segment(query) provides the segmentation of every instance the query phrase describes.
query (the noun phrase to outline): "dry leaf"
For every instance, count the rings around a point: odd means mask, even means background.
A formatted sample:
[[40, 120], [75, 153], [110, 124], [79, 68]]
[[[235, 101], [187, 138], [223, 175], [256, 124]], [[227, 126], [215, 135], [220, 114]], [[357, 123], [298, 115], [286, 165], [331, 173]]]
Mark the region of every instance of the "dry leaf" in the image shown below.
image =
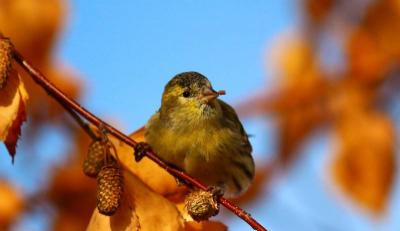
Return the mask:
[[319, 126], [324, 122], [324, 114], [317, 105], [307, 105], [303, 107], [298, 107], [286, 113], [282, 113], [280, 116], [280, 119], [278, 123], [278, 132], [279, 142], [278, 144], [279, 152], [277, 157], [278, 163], [282, 164], [283, 167], [287, 167], [297, 158], [298, 150], [306, 139]]
[[185, 222], [185, 231], [227, 231], [228, 229], [228, 227], [222, 223], [221, 222], [213, 221], [205, 221], [201, 222], [189, 221], [187, 222]]
[[7, 84], [4, 88], [0, 90], [0, 140], [4, 141], [9, 153], [13, 158], [15, 154], [16, 150], [16, 144], [18, 140], [21, 130], [22, 124], [26, 119], [25, 107], [28, 96], [23, 84], [23, 83], [18, 74], [15, 70], [11, 70], [11, 72]]
[[8, 230], [8, 226], [14, 221], [18, 219], [18, 215], [21, 213], [24, 206], [24, 202], [21, 193], [8, 183], [4, 181], [0, 180], [0, 230]]
[[370, 35], [374, 37], [379, 47], [379, 49], [385, 53], [393, 59], [400, 59], [400, 45], [398, 42], [400, 38], [400, 16], [399, 5], [398, 1], [377, 1], [367, 10], [365, 18], [362, 26], [369, 31]]
[[[281, 36], [272, 54], [268, 60], [276, 73], [278, 83], [274, 93], [269, 95], [260, 93], [258, 94], [264, 97], [256, 97], [251, 101], [247, 101], [243, 104], [239, 106], [239, 111], [246, 111], [247, 116], [249, 111], [264, 115], [272, 114], [276, 116], [278, 126], [277, 131], [279, 139], [277, 159], [277, 163], [281, 163], [283, 167], [287, 167], [296, 157], [298, 148], [313, 131], [325, 122], [327, 116], [326, 105], [330, 84], [327, 80], [323, 78], [323, 74], [319, 67], [319, 61], [316, 56], [312, 44], [305, 38], [298, 38], [292, 35]], [[261, 109], [248, 109], [253, 106], [265, 107]]]
[[300, 38], [299, 34], [288, 33], [281, 36], [279, 36], [273, 47], [272, 51], [267, 58], [267, 66], [272, 68], [276, 75], [274, 76], [284, 87], [289, 86], [296, 86], [298, 83], [304, 86], [313, 82], [315, 77], [317, 77], [314, 73], [316, 68], [319, 66], [311, 43], [304, 38]]
[[308, 14], [309, 18], [314, 22], [319, 22], [323, 20], [325, 18], [332, 8], [334, 1], [332, 0], [306, 0], [305, 2], [304, 0], [305, 9]]
[[128, 171], [125, 171], [124, 176], [125, 183], [124, 188], [125, 192], [121, 206], [117, 211], [114, 216], [106, 216], [99, 213], [96, 208], [86, 230], [89, 231], [104, 231], [108, 230], [117, 231], [128, 231], [135, 230], [148, 231], [159, 230], [172, 231], [183, 230], [184, 224], [183, 219], [175, 205], [160, 195], [154, 192], [137, 177]]
[[[118, 157], [124, 167], [125, 168], [140, 178], [144, 182], [153, 190], [158, 193], [162, 195], [166, 195], [171, 194], [177, 192], [178, 188], [175, 178], [151, 160], [147, 158], [143, 158], [139, 163], [134, 160], [134, 152], [133, 148], [114, 138], [110, 137], [117, 149]], [[144, 141], [144, 129], [140, 129], [130, 136], [137, 142]]]
[[394, 134], [395, 134], [393, 122], [383, 115], [377, 114], [360, 114], [358, 115], [352, 115], [347, 118], [343, 118], [337, 127], [336, 130], [340, 146], [339, 152], [335, 155], [335, 160], [332, 166], [332, 173], [337, 184], [344, 192], [363, 207], [377, 213], [381, 212], [385, 207], [394, 180], [396, 163], [394, 153], [395, 143]]
[[378, 45], [377, 41], [372, 37], [372, 35], [362, 30], [354, 32], [349, 41], [348, 48], [349, 58], [349, 76], [358, 80], [364, 83], [373, 83], [382, 79], [386, 77], [387, 72], [389, 68], [390, 60], [388, 54], [383, 51]]
[[[79, 97], [82, 87], [82, 82], [77, 79], [75, 73], [68, 68], [64, 68], [64, 65], [54, 60], [52, 51], [55, 46], [56, 39], [63, 26], [65, 19], [65, 14], [67, 7], [67, 1], [61, 0], [17, 0], [9, 1], [7, 0], [0, 3], [0, 25], [1, 31], [4, 35], [10, 38], [17, 49], [33, 66], [39, 70], [52, 82], [69, 96], [75, 99]], [[69, 124], [65, 125], [65, 112], [60, 105], [48, 96], [46, 92], [33, 81], [27, 73], [16, 68], [23, 77], [25, 86], [31, 97], [27, 110], [29, 112], [31, 124], [27, 128], [28, 139], [34, 140], [37, 136], [36, 132], [44, 125], [58, 123], [67, 127]], [[54, 121], [53, 119], [59, 119]]]
[[55, 39], [63, 23], [63, 19], [65, 14], [64, 10], [66, 1], [60, 0], [43, 0], [39, 1], [33, 0], [15, 0], [9, 1], [0, 1], [0, 27], [2, 32], [5, 36], [10, 37], [17, 49], [29, 60], [37, 67], [43, 67], [43, 64], [50, 60], [51, 52]]
[[331, 89], [330, 94], [329, 100], [327, 104], [328, 111], [333, 119], [346, 117], [350, 115], [361, 115], [368, 110], [372, 106], [374, 97], [376, 97], [375, 89], [371, 88], [365, 88], [356, 82], [351, 80], [347, 81], [347, 80], [341, 82]]

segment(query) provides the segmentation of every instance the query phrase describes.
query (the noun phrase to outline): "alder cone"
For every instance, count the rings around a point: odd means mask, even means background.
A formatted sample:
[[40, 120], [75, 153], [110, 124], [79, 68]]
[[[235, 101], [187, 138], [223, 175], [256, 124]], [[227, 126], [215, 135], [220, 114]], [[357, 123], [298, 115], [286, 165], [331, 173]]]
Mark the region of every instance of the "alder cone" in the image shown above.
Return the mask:
[[200, 191], [195, 191], [189, 194], [185, 199], [185, 206], [190, 216], [196, 221], [202, 221], [207, 220], [211, 217], [217, 215], [219, 211], [219, 205], [215, 199], [214, 195], [211, 193], [207, 191], [199, 190]]
[[98, 174], [104, 164], [104, 157], [105, 159], [107, 149], [104, 144], [100, 141], [94, 141], [90, 144], [86, 158], [84, 159], [83, 166], [83, 171], [85, 175], [95, 178]]
[[123, 192], [123, 174], [119, 166], [116, 162], [112, 162], [114, 163], [107, 164], [103, 166], [98, 175], [97, 180], [98, 185], [97, 194], [97, 207], [100, 213], [109, 216], [113, 215], [117, 210], [120, 205]]
[[11, 70], [12, 60], [13, 47], [9, 39], [7, 38], [2, 37], [1, 33], [0, 35], [0, 89], [1, 89], [5, 86], [6, 82]]

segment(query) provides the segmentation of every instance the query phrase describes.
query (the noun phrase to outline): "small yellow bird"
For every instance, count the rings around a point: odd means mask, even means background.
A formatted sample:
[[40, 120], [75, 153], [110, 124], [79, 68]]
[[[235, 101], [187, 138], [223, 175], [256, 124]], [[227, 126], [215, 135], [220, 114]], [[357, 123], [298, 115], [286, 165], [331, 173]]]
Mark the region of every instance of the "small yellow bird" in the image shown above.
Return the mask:
[[226, 197], [234, 197], [245, 191], [249, 186], [254, 176], [254, 162], [251, 154], [252, 148], [247, 135], [234, 109], [226, 103], [217, 97], [225, 92], [223, 91], [216, 92], [207, 78], [198, 72], [184, 72], [171, 79], [165, 87], [162, 97], [161, 107], [149, 120], [145, 127], [145, 139], [158, 156], [166, 162], [179, 168], [210, 186], [220, 188]]

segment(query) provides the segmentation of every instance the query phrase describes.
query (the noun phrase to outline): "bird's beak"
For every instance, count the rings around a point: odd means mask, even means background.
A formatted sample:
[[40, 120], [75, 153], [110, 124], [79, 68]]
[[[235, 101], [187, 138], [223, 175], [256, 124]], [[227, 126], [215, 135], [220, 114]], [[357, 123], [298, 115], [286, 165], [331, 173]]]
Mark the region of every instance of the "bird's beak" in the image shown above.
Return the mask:
[[220, 95], [225, 95], [225, 91], [224, 90], [216, 91], [210, 87], [204, 87], [202, 91], [200, 97], [199, 95], [199, 99], [205, 103], [208, 103], [215, 99]]

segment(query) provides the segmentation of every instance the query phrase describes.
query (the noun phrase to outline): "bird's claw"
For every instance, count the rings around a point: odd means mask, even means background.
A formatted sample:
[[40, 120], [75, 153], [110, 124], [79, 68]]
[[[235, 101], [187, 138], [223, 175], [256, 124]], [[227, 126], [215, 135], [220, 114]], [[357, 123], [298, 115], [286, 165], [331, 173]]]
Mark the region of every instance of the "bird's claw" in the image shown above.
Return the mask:
[[209, 186], [207, 189], [207, 191], [211, 193], [214, 197], [214, 198], [218, 198], [223, 196], [225, 192], [224, 188], [219, 186]]
[[146, 152], [149, 152], [151, 149], [150, 145], [144, 142], [139, 142], [134, 149], [134, 151], [135, 161], [138, 162], [146, 155]]

